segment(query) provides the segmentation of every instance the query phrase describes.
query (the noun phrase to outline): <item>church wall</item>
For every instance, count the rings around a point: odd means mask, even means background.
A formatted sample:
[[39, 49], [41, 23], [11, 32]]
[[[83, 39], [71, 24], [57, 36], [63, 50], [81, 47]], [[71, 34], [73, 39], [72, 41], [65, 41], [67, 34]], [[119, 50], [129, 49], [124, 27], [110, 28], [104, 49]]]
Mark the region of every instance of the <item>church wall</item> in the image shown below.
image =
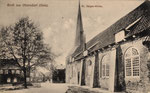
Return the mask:
[[[101, 88], [106, 89], [108, 90], [109, 88], [109, 76], [106, 76], [106, 77], [101, 74], [103, 74], [102, 65], [102, 60], [104, 56], [109, 56], [110, 58], [110, 51], [106, 51], [102, 53], [99, 53], [99, 84]], [[110, 63], [110, 59], [108, 59], [109, 61]], [[108, 62], [108, 64], [109, 64], [109, 63]]]
[[66, 79], [67, 83], [75, 84], [79, 84], [80, 79], [80, 75], [81, 71], [80, 73], [81, 69], [81, 61], [76, 61], [74, 62], [73, 62], [69, 64], [68, 63], [67, 69], [66, 76], [67, 74], [66, 78], [68, 79]]
[[94, 77], [93, 79], [94, 75], [94, 71], [95, 61], [95, 56], [88, 56], [86, 59], [86, 63], [85, 66], [86, 64], [85, 75], [85, 85], [91, 87], [93, 87], [93, 83]]
[[77, 77], [77, 82], [75, 83], [80, 84], [81, 72], [82, 67], [81, 69], [81, 67], [82, 63], [81, 65], [81, 61], [82, 60], [78, 61], [76, 67], [77, 65], [77, 71], [76, 75], [77, 73], [76, 79]]
[[142, 41], [143, 38], [139, 39], [133, 41], [127, 42], [121, 45], [122, 52], [123, 56], [122, 54], [122, 60], [124, 63], [125, 65], [125, 55], [124, 55], [127, 50], [128, 49], [132, 47], [136, 48], [138, 51], [140, 55], [140, 74], [139, 78], [132, 78], [134, 77], [128, 78], [125, 76], [125, 79], [126, 91], [134, 93], [141, 92], [147, 93], [145, 92], [150, 91], [149, 86], [150, 88], [150, 84], [149, 81], [150, 83], [149, 76], [149, 70], [147, 66], [148, 62], [148, 57], [150, 57], [148, 50], [145, 46], [144, 47], [142, 43], [143, 39]]
[[76, 63], [74, 61], [71, 65], [71, 82], [70, 80], [71, 84], [76, 84], [77, 80], [76, 82], [76, 76], [77, 70], [76, 72], [77, 67], [76, 69]]
[[66, 67], [66, 80], [65, 78], [66, 82], [66, 83], [70, 83], [70, 73], [71, 75], [70, 71], [71, 69], [70, 68], [70, 64], [67, 64]]
[[[149, 86], [150, 88], [150, 77], [149, 79], [150, 73], [149, 75], [150, 70], [148, 69], [147, 65], [150, 59], [150, 53], [149, 53], [147, 48], [142, 44], [143, 38], [139, 39], [137, 39], [133, 41], [126, 41], [125, 43], [121, 44], [120, 43], [122, 53], [120, 54], [122, 54], [121, 58], [123, 58], [119, 61], [115, 61], [119, 63], [121, 60], [124, 64], [124, 65], [118, 65], [117, 70], [122, 70], [118, 73], [118, 76], [116, 73], [117, 71], [115, 73], [115, 83], [114, 87], [116, 87], [118, 83], [117, 80], [118, 79], [123, 79], [124, 77], [125, 83], [124, 90], [125, 88], [127, 92], [131, 92], [136, 93], [140, 91], [144, 91], [144, 93], [145, 93], [148, 91], [150, 91]], [[128, 49], [130, 48], [133, 47], [137, 49], [140, 54], [140, 78], [127, 78], [124, 76], [125, 70], [125, 64], [124, 59], [124, 55], [127, 50]], [[109, 50], [105, 50], [102, 52], [100, 52], [98, 57], [99, 63], [99, 84], [100, 88], [109, 90], [110, 88], [110, 82], [111, 84], [110, 78], [114, 78], [110, 75], [109, 77], [103, 77], [102, 74], [103, 73], [102, 66], [102, 60], [104, 56], [108, 55], [108, 63], [110, 66], [111, 69], [111, 64], [110, 64], [112, 61], [111, 55], [112, 57], [112, 51], [111, 49]], [[95, 58], [97, 56], [89, 56], [83, 59], [85, 59], [85, 79], [85, 85], [91, 87], [93, 87], [94, 80], [94, 76]], [[80, 79], [79, 79], [83, 73], [80, 72], [83, 70], [81, 70], [83, 66], [81, 66], [81, 61], [76, 61], [68, 65], [68, 69], [67, 73], [69, 73], [68, 78], [68, 82], [70, 82], [72, 84], [79, 84]], [[123, 80], [118, 82], [121, 84], [120, 82], [123, 82]], [[124, 72], [123, 70], [124, 68]]]

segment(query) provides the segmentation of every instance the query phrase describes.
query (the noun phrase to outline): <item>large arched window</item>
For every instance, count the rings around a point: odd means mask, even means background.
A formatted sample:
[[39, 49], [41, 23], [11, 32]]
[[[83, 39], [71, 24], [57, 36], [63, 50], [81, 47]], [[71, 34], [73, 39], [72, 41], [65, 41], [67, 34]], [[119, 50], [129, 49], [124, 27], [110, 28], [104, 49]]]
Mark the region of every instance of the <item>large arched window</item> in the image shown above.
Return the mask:
[[132, 47], [128, 49], [125, 53], [125, 73], [126, 77], [139, 77], [140, 73], [140, 56], [138, 50], [135, 48]]
[[109, 76], [109, 59], [107, 55], [105, 55], [102, 59], [102, 78], [108, 78]]

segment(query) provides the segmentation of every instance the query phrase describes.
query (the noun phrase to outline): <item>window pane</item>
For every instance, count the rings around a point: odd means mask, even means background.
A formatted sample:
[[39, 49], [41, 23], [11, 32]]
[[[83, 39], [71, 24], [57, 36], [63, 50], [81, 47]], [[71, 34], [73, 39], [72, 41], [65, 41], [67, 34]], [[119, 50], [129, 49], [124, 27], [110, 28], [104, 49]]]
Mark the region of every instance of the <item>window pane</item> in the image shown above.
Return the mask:
[[11, 80], [10, 78], [7, 78], [7, 81], [8, 83], [12, 81]]
[[106, 64], [106, 76], [109, 76], [109, 66], [110, 65]]
[[132, 55], [138, 55], [138, 53], [137, 49], [133, 48], [132, 49]]
[[125, 57], [131, 57], [131, 48], [127, 50], [125, 54]]
[[110, 57], [108, 55], [104, 55], [106, 56], [103, 56], [102, 63], [102, 75], [103, 77], [108, 76], [109, 76], [109, 67]]
[[5, 74], [8, 74], [8, 70], [5, 70]]
[[0, 74], [3, 74], [3, 70], [0, 70]]
[[20, 74], [20, 70], [16, 70], [16, 74]]
[[139, 57], [135, 57], [134, 59], [133, 57], [133, 67], [136, 66], [140, 67], [139, 66]]
[[131, 68], [126, 68], [126, 76], [131, 76]]
[[131, 59], [126, 59], [126, 76], [131, 76]]
[[139, 57], [134, 57], [133, 60], [133, 76], [139, 76]]
[[15, 70], [11, 70], [12, 74], [15, 74]]
[[127, 68], [131, 68], [131, 59], [126, 59], [126, 66]]
[[105, 76], [105, 65], [103, 65], [102, 68], [102, 72], [103, 72], [102, 76]]
[[17, 82], [17, 78], [14, 78], [13, 81], [15, 84]]

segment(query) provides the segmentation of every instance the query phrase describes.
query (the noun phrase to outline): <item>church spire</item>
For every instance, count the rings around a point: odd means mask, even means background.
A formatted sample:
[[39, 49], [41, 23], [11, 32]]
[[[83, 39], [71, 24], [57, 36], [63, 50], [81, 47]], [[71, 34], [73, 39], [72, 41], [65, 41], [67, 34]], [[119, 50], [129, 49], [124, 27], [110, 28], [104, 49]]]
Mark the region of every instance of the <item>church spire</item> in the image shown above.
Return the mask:
[[84, 35], [83, 31], [84, 32], [83, 30], [82, 17], [81, 13], [80, 0], [79, 1], [78, 14], [77, 18], [77, 22], [76, 33], [75, 42], [75, 46], [85, 45], [84, 44], [85, 42]]

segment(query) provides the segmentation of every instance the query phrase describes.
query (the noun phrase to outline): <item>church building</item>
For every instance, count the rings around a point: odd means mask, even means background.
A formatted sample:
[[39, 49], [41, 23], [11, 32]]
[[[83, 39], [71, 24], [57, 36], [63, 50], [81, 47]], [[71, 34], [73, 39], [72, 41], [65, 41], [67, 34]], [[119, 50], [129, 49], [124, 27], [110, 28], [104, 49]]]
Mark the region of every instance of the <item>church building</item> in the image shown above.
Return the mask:
[[105, 30], [96, 35], [96, 36], [87, 42], [85, 40], [84, 30], [82, 22], [82, 16], [81, 12], [80, 3], [79, 6], [77, 20], [76, 34], [74, 50], [71, 54], [67, 59], [66, 66], [66, 82], [72, 84], [74, 84], [82, 86], [87, 86], [93, 88], [97, 88], [109, 91], [110, 92], [121, 92], [142, 93], [146, 93], [150, 92], [150, 1], [146, 1], [133, 10], [126, 15], [121, 18]]

